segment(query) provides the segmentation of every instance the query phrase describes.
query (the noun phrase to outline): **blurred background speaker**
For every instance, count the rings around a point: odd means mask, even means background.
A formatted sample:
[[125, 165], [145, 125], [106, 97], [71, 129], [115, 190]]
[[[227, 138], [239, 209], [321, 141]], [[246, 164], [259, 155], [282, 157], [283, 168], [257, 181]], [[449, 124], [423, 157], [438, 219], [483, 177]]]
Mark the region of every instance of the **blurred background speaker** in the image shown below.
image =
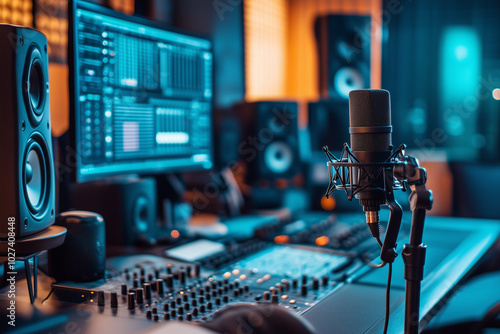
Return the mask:
[[[2, 108], [0, 119], [0, 155], [2, 159], [2, 173], [0, 173], [0, 182], [2, 189], [0, 204], [0, 211], [4, 217], [14, 217], [16, 221], [16, 237], [23, 237], [37, 232], [51, 225], [55, 218], [54, 171], [50, 123], [47, 40], [42, 33], [28, 28], [1, 24], [0, 30], [0, 65], [2, 76], [0, 83], [0, 104]], [[0, 237], [7, 237], [8, 230], [5, 222], [0, 227]]]
[[155, 243], [157, 220], [156, 181], [152, 178], [126, 178], [122, 179], [112, 179], [108, 182], [104, 181], [75, 184], [71, 186], [69, 207], [74, 209], [91, 211], [99, 213], [104, 218], [106, 230], [106, 244], [111, 245], [131, 245], [137, 243]]
[[234, 114], [238, 116], [242, 130], [242, 137], [237, 147], [240, 161], [246, 166], [246, 180], [250, 185], [259, 184], [264, 185], [282, 179], [292, 179], [300, 170], [300, 163], [298, 146], [298, 107], [296, 102], [265, 101], [239, 104], [235, 107]]
[[236, 177], [241, 177], [249, 188], [242, 187], [242, 192], [251, 193], [251, 206], [255, 208], [274, 207], [281, 205], [283, 190], [298, 185], [301, 181], [301, 160], [299, 154], [298, 129], [298, 106], [296, 102], [284, 101], [262, 101], [238, 104], [234, 108], [234, 114], [238, 117], [242, 135], [238, 143], [237, 148], [241, 169], [236, 173]]
[[327, 15], [318, 17], [315, 22], [315, 33], [318, 52], [319, 88], [321, 97], [339, 100], [348, 100], [348, 92], [354, 89], [370, 88], [370, 25], [371, 21], [369, 16], [347, 15]]

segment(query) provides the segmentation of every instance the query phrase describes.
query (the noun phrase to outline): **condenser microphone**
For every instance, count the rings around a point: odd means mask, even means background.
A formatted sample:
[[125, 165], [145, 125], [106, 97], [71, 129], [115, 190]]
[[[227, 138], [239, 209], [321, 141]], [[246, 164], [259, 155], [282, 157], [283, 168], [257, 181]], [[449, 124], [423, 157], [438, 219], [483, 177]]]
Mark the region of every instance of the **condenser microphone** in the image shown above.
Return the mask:
[[381, 167], [390, 157], [392, 153], [392, 136], [390, 95], [387, 90], [375, 89], [367, 89], [363, 90], [354, 90], [349, 93], [349, 115], [350, 125], [349, 130], [352, 154], [364, 168], [353, 168], [353, 178], [352, 182], [359, 190], [355, 195], [359, 200], [366, 214], [367, 223], [378, 223], [380, 206], [384, 204], [386, 199], [384, 181], [384, 174]]

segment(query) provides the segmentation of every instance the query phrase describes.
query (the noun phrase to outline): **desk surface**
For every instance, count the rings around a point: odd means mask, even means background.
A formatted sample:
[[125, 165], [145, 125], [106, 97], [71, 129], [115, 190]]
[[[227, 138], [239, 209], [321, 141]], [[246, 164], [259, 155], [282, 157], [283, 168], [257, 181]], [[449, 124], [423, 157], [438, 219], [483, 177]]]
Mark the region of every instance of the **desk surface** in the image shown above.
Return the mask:
[[[463, 280], [500, 236], [500, 223], [496, 221], [454, 218], [428, 217], [424, 234], [424, 242], [429, 246], [421, 297], [421, 327], [432, 317]], [[385, 292], [387, 269], [375, 269], [363, 267], [352, 275], [340, 286], [301, 315], [311, 323], [318, 333], [382, 333], [384, 318]], [[94, 310], [98, 306], [67, 303], [57, 304], [42, 301], [50, 292], [51, 278], [41, 274], [39, 285], [39, 297], [34, 305], [30, 305], [25, 290], [26, 283], [23, 279], [17, 282], [17, 331], [21, 333], [26, 331], [31, 333], [39, 331], [56, 333], [73, 322], [84, 333], [106, 332], [112, 328], [124, 333], [135, 333], [152, 326], [154, 322], [145, 319], [129, 318], [114, 318], [105, 313], [100, 313]], [[404, 285], [402, 260], [399, 256], [394, 265], [393, 282], [391, 293], [391, 313], [389, 333], [403, 333], [404, 314]], [[6, 287], [1, 290], [0, 306], [4, 315], [7, 300]], [[6, 321], [2, 320], [0, 331], [5, 332], [13, 329], [5, 325]], [[163, 326], [174, 326], [164, 322]]]

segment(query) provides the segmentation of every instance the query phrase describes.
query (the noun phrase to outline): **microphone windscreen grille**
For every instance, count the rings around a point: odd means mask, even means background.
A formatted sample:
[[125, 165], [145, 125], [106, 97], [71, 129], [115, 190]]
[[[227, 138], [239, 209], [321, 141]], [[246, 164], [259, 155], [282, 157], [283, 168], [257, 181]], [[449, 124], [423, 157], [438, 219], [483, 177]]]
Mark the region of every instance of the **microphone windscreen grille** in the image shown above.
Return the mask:
[[350, 125], [351, 127], [374, 126], [387, 126], [391, 125], [390, 94], [387, 90], [377, 89], [369, 89], [365, 90], [354, 90], [349, 93], [349, 109]]

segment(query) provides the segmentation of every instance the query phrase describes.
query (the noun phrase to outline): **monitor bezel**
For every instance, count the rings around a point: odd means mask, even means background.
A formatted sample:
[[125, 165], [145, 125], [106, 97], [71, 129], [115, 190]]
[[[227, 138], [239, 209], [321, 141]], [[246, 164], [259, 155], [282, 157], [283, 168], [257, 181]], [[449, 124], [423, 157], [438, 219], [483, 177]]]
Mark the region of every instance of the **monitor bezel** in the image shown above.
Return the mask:
[[[215, 94], [214, 73], [213, 41], [205, 34], [190, 32], [174, 27], [140, 17], [129, 15], [92, 3], [80, 0], [68, 0], [68, 68], [69, 90], [69, 143], [74, 155], [74, 165], [71, 169], [71, 181], [78, 183], [97, 181], [112, 177], [142, 174], [145, 175], [200, 171], [209, 171], [215, 167], [215, 156], [214, 107]], [[210, 46], [208, 50], [212, 53], [212, 80], [211, 84], [212, 88], [212, 95], [210, 101], [211, 114], [210, 115], [210, 138], [209, 159], [211, 164], [210, 168], [203, 167], [203, 164], [197, 164], [170, 166], [151, 166], [151, 168], [129, 169], [104, 173], [86, 174], [84, 175], [79, 172], [82, 165], [81, 153], [77, 145], [79, 135], [76, 114], [79, 107], [76, 94], [79, 90], [78, 73], [78, 53], [76, 49], [77, 31], [75, 27], [77, 7], [103, 15], [150, 27], [180, 34], [205, 40], [209, 42]]]

